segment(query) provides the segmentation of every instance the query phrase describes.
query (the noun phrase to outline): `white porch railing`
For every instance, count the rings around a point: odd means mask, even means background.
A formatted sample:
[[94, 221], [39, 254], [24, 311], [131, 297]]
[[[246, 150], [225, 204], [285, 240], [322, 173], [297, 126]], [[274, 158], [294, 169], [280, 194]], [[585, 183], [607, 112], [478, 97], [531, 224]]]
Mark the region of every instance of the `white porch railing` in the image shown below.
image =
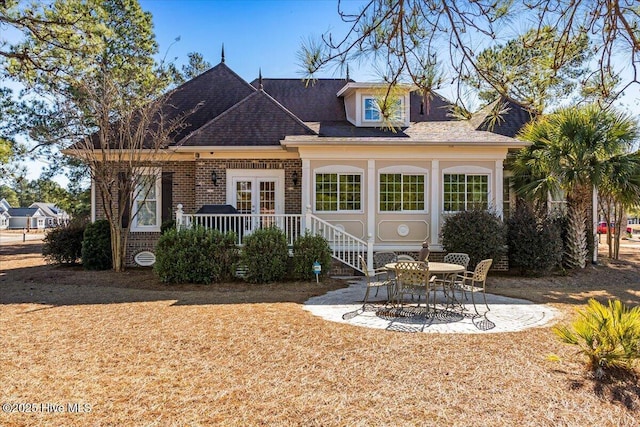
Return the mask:
[[236, 233], [238, 245], [243, 245], [245, 237], [258, 229], [275, 226], [283, 230], [287, 238], [288, 246], [292, 246], [295, 240], [307, 230], [313, 235], [320, 235], [328, 241], [332, 251], [332, 257], [357, 270], [362, 271], [358, 258], [359, 254], [365, 257], [369, 266], [373, 266], [373, 246], [371, 237], [368, 242], [351, 235], [343, 230], [312, 214], [309, 207], [305, 215], [299, 214], [184, 214], [182, 205], [178, 205], [176, 213], [176, 224], [178, 229], [199, 226], [218, 230], [222, 232], [232, 231]]

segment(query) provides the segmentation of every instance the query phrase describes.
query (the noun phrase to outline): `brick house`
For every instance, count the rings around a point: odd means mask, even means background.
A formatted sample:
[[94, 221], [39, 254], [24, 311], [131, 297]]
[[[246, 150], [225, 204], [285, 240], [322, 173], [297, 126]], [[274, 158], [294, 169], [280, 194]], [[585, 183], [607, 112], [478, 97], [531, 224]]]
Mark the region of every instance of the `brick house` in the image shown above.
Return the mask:
[[[153, 163], [156, 187], [152, 194], [154, 210], [132, 220], [126, 264], [135, 265], [138, 253], [153, 252], [163, 221], [175, 219], [183, 226], [196, 223], [205, 225], [234, 223], [240, 237], [265, 224], [277, 224], [293, 237], [307, 229], [323, 233], [334, 249], [334, 256], [348, 266], [358, 268], [354, 253], [372, 256], [373, 251], [390, 250], [402, 253], [416, 252], [426, 240], [435, 258], [442, 249], [438, 231], [447, 215], [479, 203], [500, 213], [509, 207], [509, 196], [503, 164], [509, 152], [521, 149], [527, 144], [513, 137], [530, 118], [529, 113], [515, 103], [508, 105], [509, 113], [493, 128], [488, 127], [487, 111], [481, 111], [469, 120], [454, 120], [449, 113], [451, 103], [436, 94], [426, 106], [421, 95], [408, 85], [399, 87], [393, 129], [385, 131], [377, 101], [385, 85], [378, 83], [362, 83], [347, 79], [319, 79], [307, 84], [299, 79], [257, 79], [249, 84], [222, 62], [172, 92], [170, 101], [180, 112], [201, 105], [187, 120], [188, 126], [175, 135], [168, 160]], [[99, 197], [92, 186], [92, 220], [100, 217]], [[220, 205], [225, 205], [234, 213], [213, 214]], [[133, 201], [133, 212], [146, 201]]]

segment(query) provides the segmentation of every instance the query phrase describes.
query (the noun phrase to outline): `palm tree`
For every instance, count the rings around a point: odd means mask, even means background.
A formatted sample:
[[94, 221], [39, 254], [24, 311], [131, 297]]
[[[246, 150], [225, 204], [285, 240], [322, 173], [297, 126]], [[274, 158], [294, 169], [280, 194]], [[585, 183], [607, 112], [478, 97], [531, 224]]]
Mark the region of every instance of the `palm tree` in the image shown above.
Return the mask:
[[[523, 128], [519, 137], [533, 143], [518, 154], [513, 164], [514, 183], [519, 194], [525, 198], [545, 203], [550, 195], [564, 194], [567, 202], [567, 216], [569, 220], [566, 240], [565, 264], [570, 268], [584, 268], [588, 255], [588, 239], [587, 226], [593, 190], [607, 182], [612, 184], [616, 182], [608, 176], [613, 172], [623, 174], [614, 165], [629, 167], [636, 163], [620, 161], [626, 157], [638, 135], [637, 123], [629, 117], [613, 110], [603, 110], [594, 104], [580, 107], [562, 108], [551, 114], [540, 117]], [[634, 169], [625, 172], [632, 174]]]

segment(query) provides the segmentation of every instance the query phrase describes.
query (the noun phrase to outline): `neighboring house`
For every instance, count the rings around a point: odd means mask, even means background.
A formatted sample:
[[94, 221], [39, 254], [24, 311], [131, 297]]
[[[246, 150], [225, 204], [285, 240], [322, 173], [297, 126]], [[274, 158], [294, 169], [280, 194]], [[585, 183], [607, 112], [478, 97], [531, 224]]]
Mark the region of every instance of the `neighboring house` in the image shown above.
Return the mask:
[[10, 208], [7, 213], [9, 214], [8, 229], [25, 229], [29, 230], [34, 229], [38, 229], [43, 230], [46, 226], [46, 215], [38, 208], [23, 208]]
[[[163, 221], [176, 218], [176, 209], [181, 206], [177, 219], [184, 225], [194, 223], [213, 224], [212, 214], [196, 213], [213, 209], [210, 205], [230, 205], [239, 212], [226, 217], [246, 215], [239, 234], [251, 233], [252, 227], [274, 223], [286, 228], [306, 227], [324, 233], [334, 249], [334, 256], [348, 265], [358, 268], [354, 252], [365, 253], [371, 258], [373, 251], [417, 252], [426, 239], [432, 252], [441, 251], [439, 231], [447, 215], [478, 205], [500, 212], [509, 207], [509, 194], [505, 182], [504, 163], [509, 153], [519, 150], [527, 144], [513, 137], [530, 116], [522, 107], [510, 103], [508, 112], [493, 128], [489, 128], [486, 111], [465, 121], [453, 120], [449, 113], [450, 102], [435, 94], [426, 106], [421, 95], [408, 85], [399, 87], [394, 131], [382, 129], [381, 114], [376, 101], [386, 86], [379, 83], [363, 83], [342, 79], [320, 79], [307, 83], [299, 79], [260, 79], [247, 83], [223, 62], [173, 91], [169, 101], [185, 112], [202, 102], [202, 107], [186, 119], [189, 125], [175, 137], [170, 161], [154, 162], [155, 189], [146, 200], [133, 200], [132, 213], [142, 206], [156, 206], [131, 223], [127, 263], [134, 264], [134, 255], [143, 250], [153, 250]], [[92, 185], [92, 219], [102, 216], [96, 187]]]
[[4, 198], [0, 202], [0, 229], [43, 229], [68, 223], [69, 217], [67, 213], [63, 210], [50, 203], [34, 203], [28, 208], [21, 207], [13, 208]]
[[28, 207], [33, 208], [40, 208], [46, 217], [46, 227], [53, 227], [67, 225], [70, 219], [69, 215], [62, 209], [58, 207], [53, 203], [34, 202]]

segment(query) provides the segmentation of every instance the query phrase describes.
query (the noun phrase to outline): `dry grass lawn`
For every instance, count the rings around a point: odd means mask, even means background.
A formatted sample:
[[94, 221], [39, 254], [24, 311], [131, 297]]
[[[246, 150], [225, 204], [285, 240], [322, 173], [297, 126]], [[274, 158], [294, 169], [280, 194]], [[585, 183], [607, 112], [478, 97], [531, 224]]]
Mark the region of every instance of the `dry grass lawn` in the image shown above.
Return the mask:
[[[132, 270], [123, 274], [46, 266], [39, 255], [39, 243], [0, 246], [0, 403], [9, 403], [9, 410], [32, 409], [38, 413], [0, 413], [0, 426], [54, 425], [77, 426], [104, 425], [240, 425], [369, 426], [373, 425], [534, 426], [637, 426], [640, 415], [640, 388], [634, 380], [598, 382], [588, 376], [574, 348], [559, 342], [548, 327], [507, 334], [442, 335], [389, 332], [327, 322], [303, 310], [302, 303], [310, 297], [344, 285], [338, 281], [322, 284], [175, 286], [161, 284], [148, 270]], [[573, 275], [536, 278], [491, 275], [488, 284], [496, 293], [524, 297], [561, 308], [567, 319], [592, 296], [604, 300], [613, 296], [636, 306], [640, 300], [640, 252], [628, 247], [622, 262], [605, 262]], [[70, 412], [67, 404], [87, 404], [88, 413]], [[561, 361], [551, 361], [549, 354], [557, 354]], [[64, 411], [52, 412], [59, 403]]]

